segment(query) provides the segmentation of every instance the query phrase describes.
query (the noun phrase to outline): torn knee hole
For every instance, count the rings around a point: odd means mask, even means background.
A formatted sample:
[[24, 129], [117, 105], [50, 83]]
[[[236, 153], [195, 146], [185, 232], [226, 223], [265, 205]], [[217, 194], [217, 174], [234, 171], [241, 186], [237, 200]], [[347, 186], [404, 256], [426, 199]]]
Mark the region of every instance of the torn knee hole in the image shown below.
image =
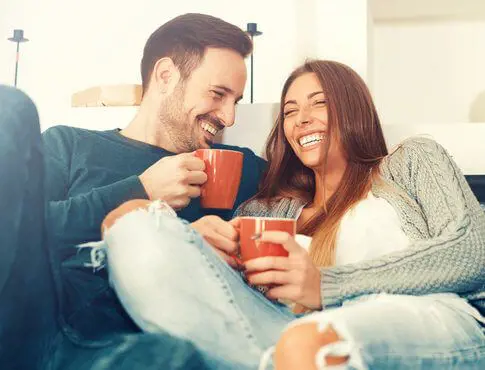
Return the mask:
[[340, 337], [332, 326], [328, 325], [326, 329], [321, 334], [320, 341], [321, 339], [321, 346], [316, 355], [316, 361], [318, 369], [322, 369], [330, 366], [346, 364], [349, 360], [351, 352], [351, 347], [349, 342]]

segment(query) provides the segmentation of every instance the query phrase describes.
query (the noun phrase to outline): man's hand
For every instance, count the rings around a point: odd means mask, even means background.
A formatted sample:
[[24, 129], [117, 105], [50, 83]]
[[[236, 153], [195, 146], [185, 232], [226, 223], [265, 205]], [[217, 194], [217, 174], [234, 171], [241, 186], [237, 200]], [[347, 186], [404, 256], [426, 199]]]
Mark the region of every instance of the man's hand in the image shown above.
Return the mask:
[[191, 224], [193, 228], [199, 232], [204, 238], [228, 264], [235, 268], [240, 268], [237, 258], [234, 257], [238, 249], [239, 234], [237, 230], [240, 220], [237, 218], [227, 222], [216, 216], [205, 216]]
[[207, 176], [204, 170], [205, 168], [204, 161], [196, 157], [191, 153], [184, 153], [173, 156], [167, 157], [161, 159], [146, 170], [139, 176], [140, 180], [144, 187], [146, 192], [151, 200], [161, 199], [165, 201], [173, 208], [178, 210], [187, 206], [192, 198], [200, 196], [201, 191], [199, 187], [207, 181]]

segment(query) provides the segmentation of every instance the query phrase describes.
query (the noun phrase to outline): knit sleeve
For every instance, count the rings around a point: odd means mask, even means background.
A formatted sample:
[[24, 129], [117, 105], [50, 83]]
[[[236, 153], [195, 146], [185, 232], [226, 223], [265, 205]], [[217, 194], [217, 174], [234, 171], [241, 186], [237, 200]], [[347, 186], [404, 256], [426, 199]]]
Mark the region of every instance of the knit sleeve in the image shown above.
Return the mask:
[[[452, 292], [457, 294], [475, 292], [483, 288], [485, 281], [485, 216], [464, 177], [451, 157], [441, 146], [432, 140], [419, 138], [405, 141], [397, 151], [388, 157], [385, 164], [388, 177], [415, 200], [427, 222], [430, 238], [413, 242], [406, 250], [390, 254], [374, 260], [349, 265], [321, 268], [321, 281], [322, 307], [328, 307], [339, 305], [345, 300], [361, 295], [379, 293], [419, 295], [447, 292]], [[411, 218], [402, 222], [413, 222]]]
[[264, 200], [257, 199], [253, 199], [246, 202], [240, 205], [236, 210], [233, 217], [270, 217], [270, 209]]

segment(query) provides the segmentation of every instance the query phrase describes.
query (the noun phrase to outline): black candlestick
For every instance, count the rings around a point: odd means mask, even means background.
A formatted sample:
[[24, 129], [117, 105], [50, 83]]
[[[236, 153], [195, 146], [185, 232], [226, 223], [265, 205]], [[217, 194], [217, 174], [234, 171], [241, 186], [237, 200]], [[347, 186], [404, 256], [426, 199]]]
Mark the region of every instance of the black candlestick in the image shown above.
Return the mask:
[[251, 71], [250, 78], [250, 102], [253, 103], [253, 99], [254, 79], [254, 71], [253, 73], [254, 65], [253, 61], [254, 55], [254, 37], [262, 34], [262, 32], [258, 31], [257, 28], [257, 24], [255, 23], [248, 23], [247, 26], [247, 32], [250, 36], [252, 41], [253, 41], [253, 52], [251, 53], [250, 60]]
[[15, 88], [17, 86], [18, 66], [20, 53], [19, 55], [19, 47], [20, 43], [26, 42], [30, 41], [28, 39], [23, 37], [25, 32], [21, 29], [15, 29], [14, 32], [13, 37], [7, 39], [10, 41], [15, 42], [17, 43], [16, 54], [16, 60], [15, 71], [14, 84]]

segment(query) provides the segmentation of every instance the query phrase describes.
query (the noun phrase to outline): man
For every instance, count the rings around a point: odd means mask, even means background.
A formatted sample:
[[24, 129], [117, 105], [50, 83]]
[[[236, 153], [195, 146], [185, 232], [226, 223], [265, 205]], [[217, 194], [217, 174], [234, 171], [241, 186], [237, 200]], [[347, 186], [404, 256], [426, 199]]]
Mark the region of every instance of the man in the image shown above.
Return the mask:
[[[264, 162], [249, 150], [213, 144], [215, 136], [234, 124], [235, 106], [241, 98], [246, 79], [244, 59], [252, 50], [251, 40], [240, 29], [214, 17], [196, 14], [188, 14], [176, 18], [163, 25], [151, 35], [146, 44], [141, 65], [143, 97], [139, 112], [126, 129], [100, 132], [60, 126], [49, 129], [43, 135], [45, 166], [46, 219], [49, 250], [54, 284], [45, 283], [44, 294], [52, 309], [58, 308], [63, 335], [58, 335], [52, 346], [45, 345], [45, 358], [38, 359], [56, 368], [128, 368], [135, 365], [137, 369], [154, 368], [163, 364], [163, 368], [203, 368], [198, 355], [189, 344], [168, 335], [155, 337], [145, 334], [133, 334], [139, 331], [123, 309], [109, 286], [106, 271], [89, 268], [91, 258], [89, 249], [78, 249], [79, 244], [100, 239], [100, 224], [107, 214], [128, 200], [139, 198], [164, 200], [214, 244], [234, 244], [234, 228], [227, 221], [233, 211], [218, 211], [216, 217], [199, 206], [200, 185], [206, 181], [203, 162], [191, 154], [195, 149], [213, 147], [240, 150], [245, 154], [242, 180], [235, 207], [255, 193]], [[57, 307], [47, 298], [53, 292], [54, 285], [59, 297]], [[95, 359], [93, 365], [87, 365], [86, 356]], [[41, 239], [32, 235], [38, 245]], [[24, 245], [33, 244], [30, 238]], [[37, 198], [35, 204], [43, 204]]]
[[[111, 319], [111, 332], [105, 329], [103, 340], [87, 341], [86, 336], [67, 325], [63, 315], [59, 314], [58, 298], [61, 297], [54, 282], [59, 282], [58, 257], [51, 249], [44, 230], [43, 161], [43, 152], [37, 111], [33, 103], [27, 96], [16, 89], [0, 85], [0, 330], [0, 369], [18, 370], [31, 369], [74, 369], [78, 370], [125, 369], [206, 369], [205, 363], [193, 345], [167, 334], [157, 335], [139, 335], [114, 324], [124, 321], [122, 314], [117, 315], [117, 306], [106, 307]], [[83, 280], [71, 281], [73, 289], [83, 289]], [[100, 317], [97, 323], [103, 323]]]

